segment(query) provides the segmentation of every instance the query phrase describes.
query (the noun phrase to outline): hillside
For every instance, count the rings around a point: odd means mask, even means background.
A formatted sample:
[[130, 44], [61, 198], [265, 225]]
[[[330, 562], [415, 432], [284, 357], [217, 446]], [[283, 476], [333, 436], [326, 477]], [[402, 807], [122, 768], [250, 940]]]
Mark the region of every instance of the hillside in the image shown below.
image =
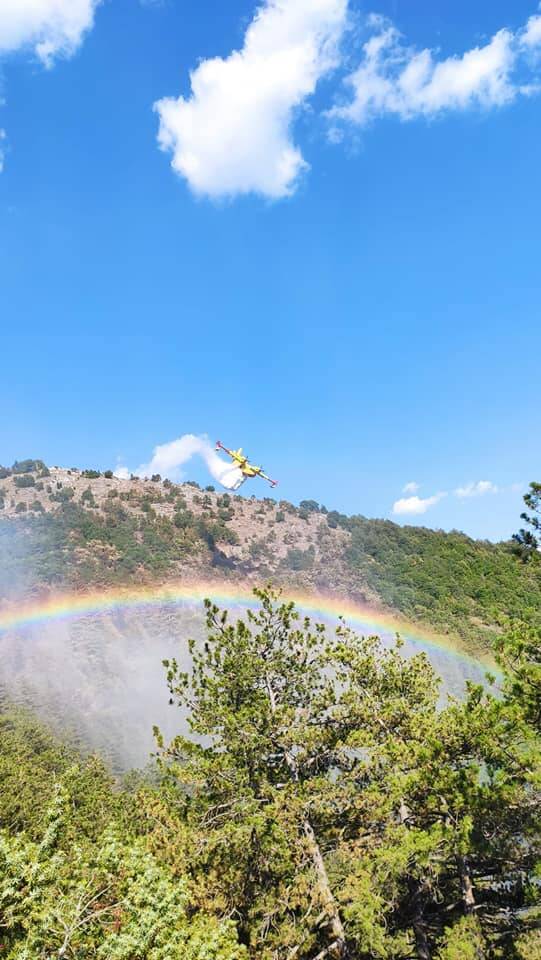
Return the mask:
[[487, 649], [501, 618], [513, 614], [541, 624], [541, 565], [520, 565], [509, 545], [475, 541], [458, 532], [447, 533], [330, 512], [313, 501], [303, 501], [298, 508], [287, 502], [230, 495], [192, 483], [174, 484], [166, 480], [116, 479], [112, 474], [44, 466], [41, 461], [24, 461], [8, 469], [0, 467], [0, 593], [7, 597], [15, 591], [32, 592], [67, 586], [72, 589], [203, 577], [250, 580], [257, 584], [267, 580], [312, 591], [329, 592], [392, 611], [465, 640], [472, 649]]

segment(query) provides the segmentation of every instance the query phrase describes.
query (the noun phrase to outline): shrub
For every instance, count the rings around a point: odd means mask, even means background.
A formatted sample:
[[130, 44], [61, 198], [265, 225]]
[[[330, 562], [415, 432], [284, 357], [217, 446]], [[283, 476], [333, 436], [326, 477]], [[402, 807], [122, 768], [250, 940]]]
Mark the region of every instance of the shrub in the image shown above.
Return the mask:
[[88, 503], [89, 506], [95, 506], [95, 501], [93, 493], [90, 487], [86, 488], [81, 496], [81, 501], [83, 504]]
[[51, 499], [56, 502], [65, 503], [73, 499], [75, 493], [74, 488], [67, 486], [63, 488], [61, 483], [60, 485], [61, 489], [58, 490], [57, 493], [51, 495]]
[[215, 487], [212, 485], [208, 485], [205, 487], [205, 491], [210, 492], [215, 492]]
[[30, 506], [30, 509], [35, 512], [40, 512], [40, 513], [44, 512], [44, 508], [40, 500], [36, 499], [35, 499]]
[[28, 459], [21, 461], [15, 461], [12, 467], [12, 474], [19, 474], [28, 473], [34, 471], [42, 471], [47, 469], [43, 461], [41, 460]]
[[18, 502], [14, 511], [18, 514], [22, 513], [27, 511], [27, 507], [26, 503], [22, 502]]
[[0, 465], [0, 480], [8, 478], [11, 474], [11, 469]]
[[82, 471], [82, 476], [88, 479], [96, 479], [101, 476], [101, 472], [93, 469], [89, 469]]
[[279, 510], [276, 515], [275, 519], [277, 523], [285, 522], [285, 515], [283, 511]]
[[113, 479], [114, 475], [112, 470], [105, 470], [103, 474], [104, 478], [109, 479]]
[[319, 512], [320, 508], [318, 503], [314, 500], [302, 500], [299, 505], [300, 509], [309, 512]]
[[290, 549], [287, 554], [286, 561], [286, 565], [292, 570], [296, 571], [309, 570], [313, 566], [315, 549], [311, 547], [305, 551], [295, 548]]
[[17, 475], [14, 479], [14, 483], [17, 488], [26, 488], [35, 486], [35, 480], [33, 476], [29, 474], [23, 474]]

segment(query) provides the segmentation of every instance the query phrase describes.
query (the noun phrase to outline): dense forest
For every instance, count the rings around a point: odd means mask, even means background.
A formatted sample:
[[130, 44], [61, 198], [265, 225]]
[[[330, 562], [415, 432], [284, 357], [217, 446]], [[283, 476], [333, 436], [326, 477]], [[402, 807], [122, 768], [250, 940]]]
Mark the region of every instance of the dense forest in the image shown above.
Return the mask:
[[4, 707], [0, 721], [0, 944], [6, 960], [42, 960], [58, 957], [116, 960], [463, 960], [539, 960], [541, 949], [540, 819], [541, 633], [535, 627], [517, 624], [498, 640], [497, 654], [502, 675], [498, 689], [471, 685], [464, 702], [450, 701], [438, 708], [438, 681], [424, 656], [404, 659], [400, 645], [389, 650], [340, 626], [334, 635], [305, 619], [271, 590], [257, 591], [258, 609], [239, 622], [208, 603], [206, 641], [191, 646], [193, 669], [186, 675], [173, 659], [164, 664], [171, 702], [190, 714], [190, 733], [167, 742], [157, 729], [154, 771], [114, 782], [98, 757], [80, 758], [72, 747], [61, 744], [29, 715]]

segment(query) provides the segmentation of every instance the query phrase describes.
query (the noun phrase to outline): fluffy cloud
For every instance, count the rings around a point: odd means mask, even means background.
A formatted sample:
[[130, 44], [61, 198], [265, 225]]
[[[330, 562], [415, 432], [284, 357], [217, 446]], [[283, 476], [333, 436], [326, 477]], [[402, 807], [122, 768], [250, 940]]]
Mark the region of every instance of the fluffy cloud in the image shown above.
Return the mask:
[[393, 513], [396, 515], [422, 515], [444, 498], [448, 494], [441, 492], [427, 498], [421, 498], [417, 496], [413, 496], [397, 500], [393, 505]]
[[526, 49], [533, 50], [538, 47], [541, 47], [541, 15], [537, 15], [530, 17], [522, 34], [520, 39], [522, 44]]
[[191, 95], [187, 98], [165, 98], [154, 104], [160, 118], [159, 141], [161, 148], [172, 153], [172, 168], [186, 179], [195, 193], [217, 198], [253, 192], [273, 199], [290, 195], [307, 165], [298, 146], [293, 142], [291, 127], [295, 113], [313, 93], [319, 80], [337, 64], [337, 46], [346, 25], [348, 0], [266, 0], [247, 29], [242, 49], [223, 59], [219, 57], [203, 61], [191, 74]]
[[84, 34], [92, 25], [95, 10], [101, 0], [0, 0], [0, 55], [5, 55], [27, 47], [31, 48], [46, 66], [50, 66], [57, 56], [68, 56], [74, 53], [80, 44]]
[[457, 488], [454, 492], [457, 497], [462, 498], [468, 498], [482, 496], [490, 493], [493, 494], [498, 493], [499, 489], [492, 481], [484, 480], [476, 482], [471, 482], [462, 487]]
[[363, 57], [360, 66], [345, 79], [352, 94], [350, 101], [329, 111], [329, 117], [362, 125], [379, 116], [392, 113], [404, 121], [419, 116], [433, 116], [448, 110], [463, 110], [472, 106], [489, 107], [501, 106], [512, 101], [520, 92], [531, 93], [533, 87], [520, 85], [516, 73], [525, 47], [532, 47], [541, 42], [541, 17], [531, 17], [525, 28], [516, 33], [502, 28], [485, 45], [473, 47], [461, 56], [452, 56], [438, 60], [430, 49], [415, 50], [404, 43], [400, 33], [388, 19], [372, 14], [367, 21], [372, 34], [363, 47]]

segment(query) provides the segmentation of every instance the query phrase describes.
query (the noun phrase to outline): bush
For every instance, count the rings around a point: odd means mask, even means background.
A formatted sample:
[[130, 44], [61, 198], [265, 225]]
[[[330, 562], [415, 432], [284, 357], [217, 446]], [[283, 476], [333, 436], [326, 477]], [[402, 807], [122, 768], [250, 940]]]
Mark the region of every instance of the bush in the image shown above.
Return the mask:
[[40, 513], [44, 512], [44, 508], [40, 500], [36, 499], [35, 499], [30, 506], [30, 509], [35, 512], [40, 512]]
[[320, 508], [318, 503], [314, 500], [302, 500], [299, 505], [300, 509], [309, 512], [319, 512]]
[[96, 479], [101, 476], [101, 472], [93, 469], [89, 469], [82, 471], [82, 476], [88, 479]]
[[275, 517], [277, 523], [285, 522], [285, 515], [283, 511], [279, 510], [276, 515], [276, 519]]
[[298, 571], [308, 570], [312, 568], [314, 561], [314, 548], [310, 547], [305, 551], [295, 548], [290, 549], [287, 554], [285, 562], [286, 564], [291, 570]]
[[210, 492], [215, 492], [215, 487], [212, 485], [208, 485], [205, 487], [205, 491]]
[[109, 479], [113, 479], [114, 475], [112, 470], [105, 470], [103, 474], [104, 478]]
[[151, 481], [156, 483], [157, 482], [161, 482], [161, 478], [162, 479], [160, 474], [155, 474], [151, 476]]
[[28, 459], [21, 461], [15, 461], [12, 467], [12, 474], [19, 474], [28, 473], [34, 471], [43, 471], [47, 469], [43, 461], [41, 460]]
[[61, 489], [58, 490], [57, 493], [51, 495], [51, 499], [56, 502], [65, 503], [73, 499], [75, 493], [74, 488], [67, 486], [63, 488], [61, 484], [60, 485]]
[[26, 503], [22, 502], [18, 502], [14, 511], [18, 514], [22, 513], [27, 511], [27, 507]]
[[11, 469], [0, 465], [0, 480], [8, 478], [11, 474]]
[[95, 501], [93, 493], [90, 487], [87, 487], [83, 492], [81, 496], [81, 501], [84, 505], [86, 503], [90, 506], [95, 506]]
[[15, 477], [14, 479], [14, 483], [17, 488], [26, 488], [35, 486], [35, 480], [33, 476], [29, 474], [23, 474]]

